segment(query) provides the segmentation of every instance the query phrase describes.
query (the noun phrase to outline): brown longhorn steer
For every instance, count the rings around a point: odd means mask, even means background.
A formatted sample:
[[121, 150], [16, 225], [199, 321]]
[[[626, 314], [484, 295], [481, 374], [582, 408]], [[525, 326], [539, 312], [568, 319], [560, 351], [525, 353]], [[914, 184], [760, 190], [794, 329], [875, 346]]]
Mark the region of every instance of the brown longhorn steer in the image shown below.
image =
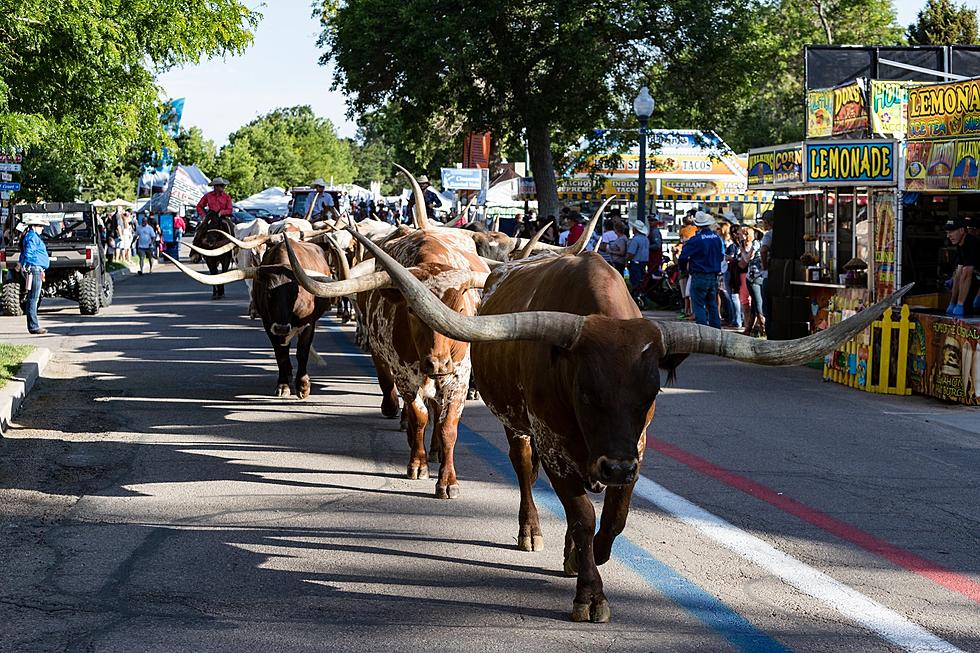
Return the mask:
[[[865, 328], [906, 291], [907, 287], [873, 307], [817, 335], [785, 343], [760, 340], [689, 323], [655, 322], [643, 318], [629, 295], [622, 276], [597, 255], [561, 256], [546, 254], [501, 266], [487, 279], [479, 316], [470, 318], [448, 311], [382, 250], [362, 239], [400, 288], [419, 319], [455, 339], [472, 342], [472, 357], [478, 387], [487, 405], [504, 424], [521, 492], [518, 545], [523, 550], [539, 550], [543, 543], [531, 491], [539, 458], [566, 512], [565, 573], [579, 575], [572, 613], [573, 621], [607, 622], [611, 615], [597, 567], [609, 559], [614, 538], [623, 530], [660, 384], [659, 369], [673, 370], [688, 353], [705, 353], [766, 365], [795, 365], [819, 357]], [[586, 491], [598, 492], [608, 486], [599, 531], [595, 532], [595, 511]]]
[[[292, 371], [289, 350], [292, 339], [296, 338], [297, 373], [295, 379], [295, 391], [299, 399], [306, 399], [310, 393], [310, 381], [307, 368], [317, 321], [333, 302], [329, 299], [316, 297], [297, 284], [285, 246], [281, 242], [268, 247], [262, 257], [260, 265], [216, 275], [202, 275], [171, 259], [181, 270], [199, 282], [210, 285], [248, 279], [253, 279], [252, 297], [257, 312], [273, 347], [278, 367], [278, 376], [275, 394], [280, 397], [289, 396]], [[306, 271], [307, 276], [314, 275], [328, 278], [331, 274], [331, 268], [325, 251], [319, 244], [296, 242], [291, 244], [296, 266]], [[338, 249], [334, 256], [341, 256]]]
[[[424, 438], [427, 421], [434, 420], [430, 450], [432, 458], [442, 462], [434, 494], [439, 498], [456, 498], [460, 492], [454, 464], [454, 453], [458, 424], [466, 398], [471, 370], [468, 343], [452, 340], [433, 330], [414, 316], [397, 289], [384, 289], [391, 285], [386, 273], [375, 274], [350, 280], [358, 287], [358, 300], [367, 334], [368, 347], [376, 369], [383, 396], [382, 414], [392, 417], [397, 414], [399, 393], [405, 403], [407, 436], [410, 449], [407, 476], [413, 479], [429, 478], [428, 461]], [[383, 241], [383, 249], [413, 272], [435, 301], [454, 312], [474, 316], [480, 301], [478, 291], [490, 270], [476, 252], [472, 238], [458, 230], [427, 227], [421, 189], [415, 179], [406, 173], [414, 188], [417, 200], [416, 215], [421, 227], [417, 230], [400, 229]], [[300, 283], [315, 295], [335, 298], [351, 293], [355, 286], [338, 283], [318, 283], [297, 274]]]

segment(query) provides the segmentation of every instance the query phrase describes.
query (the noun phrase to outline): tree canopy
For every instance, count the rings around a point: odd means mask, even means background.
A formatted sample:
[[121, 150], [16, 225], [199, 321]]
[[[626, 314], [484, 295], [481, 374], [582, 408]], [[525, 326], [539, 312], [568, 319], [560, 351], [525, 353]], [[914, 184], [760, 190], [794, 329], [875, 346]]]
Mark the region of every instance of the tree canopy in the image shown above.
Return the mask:
[[115, 166], [135, 144], [146, 149], [159, 148], [164, 138], [159, 126], [161, 100], [154, 79], [155, 72], [221, 54], [242, 52], [252, 39], [252, 30], [260, 17], [238, 0], [211, 0], [205, 3], [175, 0], [66, 0], [57, 3], [38, 0], [6, 0], [0, 15], [0, 148], [28, 147], [25, 170], [26, 191], [56, 199], [71, 197], [76, 183], [64, 184], [65, 178], [94, 177], [98, 171]]
[[909, 26], [908, 31], [909, 43], [913, 45], [942, 45], [975, 44], [978, 39], [978, 22], [976, 10], [963, 5], [957, 5], [950, 0], [928, 0], [927, 5], [917, 14], [917, 22]]
[[245, 196], [274, 185], [285, 187], [308, 184], [316, 177], [322, 177], [329, 183], [347, 183], [353, 180], [356, 170], [348, 142], [339, 138], [333, 125], [328, 119], [316, 116], [308, 105], [275, 110], [240, 128], [229, 137], [229, 144], [222, 148], [216, 162], [215, 173], [227, 178], [236, 196]]

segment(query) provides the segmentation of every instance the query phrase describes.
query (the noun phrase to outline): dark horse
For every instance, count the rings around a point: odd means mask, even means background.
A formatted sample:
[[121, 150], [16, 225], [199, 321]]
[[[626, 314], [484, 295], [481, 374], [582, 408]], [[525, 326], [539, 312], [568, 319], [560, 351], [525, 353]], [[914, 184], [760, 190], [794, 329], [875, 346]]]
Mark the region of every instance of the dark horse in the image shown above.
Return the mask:
[[[223, 234], [235, 235], [234, 224], [229, 217], [220, 217], [216, 211], [209, 210], [205, 218], [198, 227], [193, 243], [196, 247], [206, 250], [215, 250], [231, 242]], [[220, 272], [227, 272], [233, 259], [233, 249], [217, 256], [202, 256], [211, 275], [218, 274], [220, 266]], [[215, 285], [212, 291], [212, 299], [218, 299], [224, 297], [224, 285]]]

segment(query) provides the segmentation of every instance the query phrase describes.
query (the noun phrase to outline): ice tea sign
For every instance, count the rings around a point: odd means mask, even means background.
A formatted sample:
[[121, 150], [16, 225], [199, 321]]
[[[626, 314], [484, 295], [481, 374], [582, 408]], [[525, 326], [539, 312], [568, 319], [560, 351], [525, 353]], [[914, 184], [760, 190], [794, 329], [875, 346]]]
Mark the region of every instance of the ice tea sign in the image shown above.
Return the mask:
[[822, 141], [808, 142], [804, 144], [805, 182], [817, 186], [885, 186], [897, 184], [896, 141], [868, 140], [854, 141]]
[[935, 139], [971, 135], [980, 135], [980, 80], [972, 79], [947, 84], [925, 85], [909, 89], [907, 111], [907, 136], [909, 140]]

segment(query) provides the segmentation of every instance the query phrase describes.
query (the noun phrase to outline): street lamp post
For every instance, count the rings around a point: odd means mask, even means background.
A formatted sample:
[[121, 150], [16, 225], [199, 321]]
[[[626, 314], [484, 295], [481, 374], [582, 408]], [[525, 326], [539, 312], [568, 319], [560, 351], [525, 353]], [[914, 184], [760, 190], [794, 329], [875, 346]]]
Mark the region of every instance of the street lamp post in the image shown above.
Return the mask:
[[646, 198], [645, 187], [647, 128], [648, 121], [654, 109], [654, 101], [649, 92], [647, 86], [643, 86], [633, 102], [634, 112], [640, 124], [639, 159], [638, 191], [637, 220], [646, 221], [646, 211], [645, 202]]

